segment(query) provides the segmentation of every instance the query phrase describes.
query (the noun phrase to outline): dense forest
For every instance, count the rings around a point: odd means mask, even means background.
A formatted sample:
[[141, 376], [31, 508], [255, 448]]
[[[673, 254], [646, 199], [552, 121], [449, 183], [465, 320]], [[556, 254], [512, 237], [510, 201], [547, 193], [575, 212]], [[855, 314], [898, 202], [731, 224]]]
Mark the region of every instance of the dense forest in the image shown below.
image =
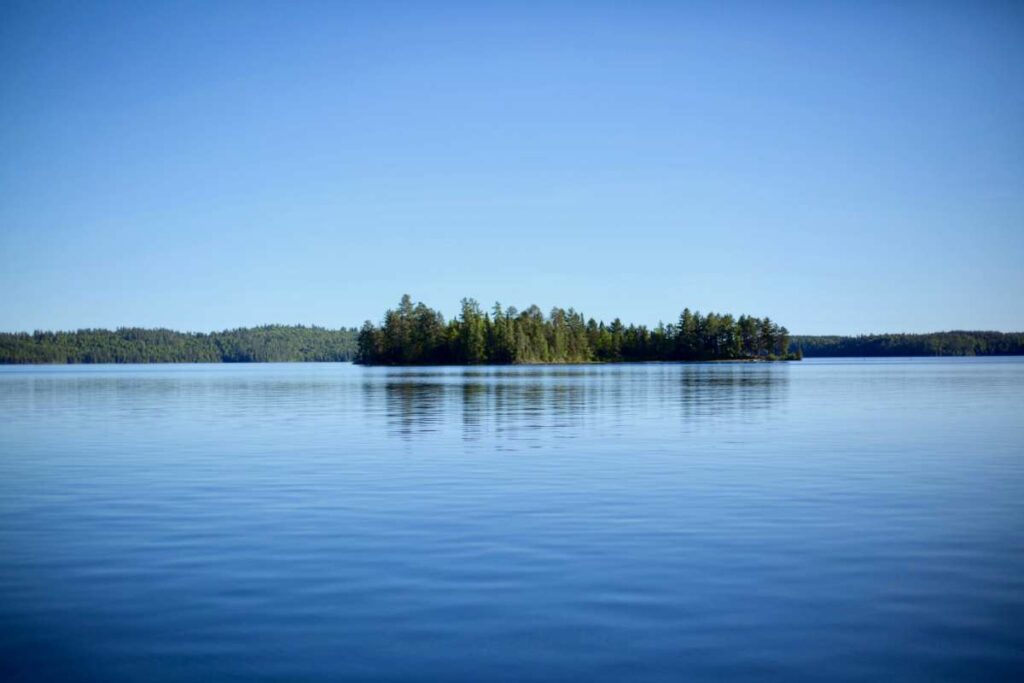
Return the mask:
[[807, 357], [864, 357], [1024, 355], [1024, 333], [1007, 333], [984, 331], [952, 331], [923, 334], [884, 334], [853, 336], [793, 336], [792, 347], [799, 350]]
[[67, 332], [0, 333], [0, 364], [53, 363], [262, 362], [356, 361], [368, 364], [403, 364], [544, 363], [821, 357], [970, 356], [1024, 355], [1024, 333], [958, 331], [923, 334], [887, 334], [856, 336], [789, 336], [787, 330], [766, 318], [696, 313], [685, 309], [676, 323], [652, 328], [624, 324], [617, 319], [608, 324], [587, 318], [572, 309], [555, 308], [546, 317], [535, 305], [523, 311], [497, 305], [486, 313], [471, 299], [464, 300], [459, 318], [446, 322], [442, 315], [421, 303], [414, 305], [407, 295], [395, 310], [388, 310], [381, 326], [367, 322], [361, 330], [272, 325], [210, 333], [185, 333], [162, 329], [122, 328], [115, 330], [90, 329]]
[[76, 363], [233, 362], [338, 361], [352, 360], [356, 350], [356, 329], [332, 330], [316, 327], [270, 325], [209, 333], [185, 333], [162, 329], [120, 328], [116, 330], [88, 329], [69, 332], [0, 333], [0, 363], [14, 364], [41, 363], [69, 364]]
[[659, 325], [652, 329], [635, 325], [626, 326], [617, 318], [609, 324], [588, 319], [573, 309], [554, 308], [546, 317], [536, 305], [519, 312], [514, 306], [504, 309], [497, 303], [490, 312], [484, 312], [474, 299], [463, 299], [459, 317], [446, 322], [442, 314], [421, 303], [414, 304], [406, 294], [396, 309], [387, 311], [380, 326], [367, 321], [359, 333], [357, 362], [369, 365], [558, 363], [685, 360], [772, 359], [788, 358], [788, 331], [767, 318], [698, 313], [685, 309], [675, 324]]

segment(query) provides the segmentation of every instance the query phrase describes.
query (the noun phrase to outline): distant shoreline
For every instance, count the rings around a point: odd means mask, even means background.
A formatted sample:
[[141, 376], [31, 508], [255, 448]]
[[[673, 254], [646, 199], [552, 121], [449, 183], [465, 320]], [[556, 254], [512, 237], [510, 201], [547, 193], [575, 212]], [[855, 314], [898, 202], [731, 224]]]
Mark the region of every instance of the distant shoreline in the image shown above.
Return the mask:
[[937, 359], [973, 359], [1023, 358], [1024, 352], [1014, 354], [964, 355], [904, 355], [870, 356], [806, 356], [802, 359], [791, 358], [783, 359], [739, 359], [676, 361], [657, 360], [635, 361], [584, 361], [562, 362], [529, 362], [509, 364], [452, 364], [368, 365], [349, 360], [268, 360], [246, 361], [152, 361], [56, 362], [6, 362], [0, 359], [0, 367], [70, 367], [148, 365], [198, 365], [211, 366], [297, 364], [317, 365], [321, 364], [342, 363], [369, 369], [380, 368], [405, 369], [454, 368], [491, 368], [601, 366], [750, 364], [777, 364], [800, 363], [806, 360]]
[[[188, 333], [162, 329], [122, 328], [115, 330], [94, 329], [65, 332], [0, 333], [0, 365], [57, 365], [182, 363], [338, 362], [355, 361], [357, 352], [357, 332], [355, 328], [328, 329], [318, 327], [269, 325], [210, 333]], [[1024, 356], [1024, 332], [1008, 333], [989, 331], [952, 331], [926, 334], [885, 334], [850, 336], [794, 335], [789, 340], [788, 352], [801, 350], [805, 358]], [[642, 360], [586, 360], [574, 362], [596, 364], [631, 362], [688, 362], [675, 359], [646, 359]], [[698, 362], [765, 362], [766, 358], [734, 358], [730, 359], [694, 359]], [[571, 362], [524, 362], [514, 363], [487, 363], [497, 365], [565, 365]], [[450, 363], [414, 363], [407, 366], [454, 365]]]

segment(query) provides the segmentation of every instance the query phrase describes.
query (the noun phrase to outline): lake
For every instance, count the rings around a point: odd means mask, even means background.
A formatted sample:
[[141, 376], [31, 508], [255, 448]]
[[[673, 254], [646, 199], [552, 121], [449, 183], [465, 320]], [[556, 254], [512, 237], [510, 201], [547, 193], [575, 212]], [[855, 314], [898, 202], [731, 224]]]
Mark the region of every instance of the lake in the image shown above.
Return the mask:
[[118, 681], [385, 681], [1010, 680], [1024, 676], [1024, 359], [809, 360], [801, 362], [442, 368], [364, 368], [343, 364], [0, 367], [0, 678], [5, 680]]

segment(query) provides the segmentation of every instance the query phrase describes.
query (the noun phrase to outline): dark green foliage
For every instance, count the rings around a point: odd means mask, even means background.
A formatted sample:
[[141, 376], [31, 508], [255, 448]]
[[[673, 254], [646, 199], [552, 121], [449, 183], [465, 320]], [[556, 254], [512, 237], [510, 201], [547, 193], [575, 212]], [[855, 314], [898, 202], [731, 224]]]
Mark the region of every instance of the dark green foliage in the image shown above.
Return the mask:
[[849, 336], [794, 336], [791, 344], [807, 357], [887, 357], [910, 356], [979, 356], [1024, 355], [1024, 333], [1008, 333], [984, 331], [951, 331], [925, 334], [892, 334]]
[[795, 336], [790, 340], [787, 330], [766, 318], [695, 313], [685, 308], [675, 325], [625, 326], [618, 318], [607, 324], [583, 316], [572, 309], [554, 308], [547, 317], [535, 305], [521, 312], [498, 304], [486, 314], [473, 299], [464, 300], [459, 318], [446, 323], [442, 315], [421, 303], [414, 305], [406, 295], [397, 310], [387, 312], [382, 326], [367, 322], [361, 330], [274, 325], [203, 334], [184, 333], [163, 329], [121, 328], [115, 331], [91, 329], [68, 332], [0, 333], [0, 364], [46, 363], [267, 362], [356, 360], [368, 364], [549, 363], [823, 357], [1024, 355], [1024, 333], [961, 331], [926, 334], [895, 334], [852, 337], [832, 336]]
[[207, 334], [182, 333], [164, 329], [121, 328], [117, 330], [88, 329], [71, 332], [0, 333], [0, 363], [12, 364], [43, 363], [71, 364], [80, 363], [229, 362], [345, 361], [353, 358], [356, 348], [356, 329], [329, 330], [317, 327], [271, 325], [254, 328], [244, 328]]
[[684, 309], [677, 325], [660, 325], [650, 330], [644, 326], [626, 326], [617, 318], [609, 325], [589, 319], [572, 309], [553, 308], [547, 317], [534, 305], [522, 312], [496, 304], [490, 313], [485, 313], [474, 299], [463, 299], [459, 317], [446, 324], [441, 314], [420, 303], [414, 306], [409, 296], [405, 294], [396, 310], [387, 311], [380, 326], [367, 321], [359, 334], [357, 361], [368, 365], [558, 363], [637, 361], [766, 359], [788, 358], [788, 331], [770, 320], [710, 313], [706, 316]]

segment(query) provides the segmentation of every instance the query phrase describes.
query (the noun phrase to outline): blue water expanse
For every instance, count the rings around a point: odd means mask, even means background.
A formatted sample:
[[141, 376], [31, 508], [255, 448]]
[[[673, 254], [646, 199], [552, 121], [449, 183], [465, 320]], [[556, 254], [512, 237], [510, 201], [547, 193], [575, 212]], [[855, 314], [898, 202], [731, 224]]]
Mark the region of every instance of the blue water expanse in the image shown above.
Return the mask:
[[440, 368], [362, 368], [346, 364], [6, 367], [0, 369], [0, 676], [4, 681], [281, 681], [1011, 680], [1024, 674], [1024, 359], [900, 359], [782, 363]]

